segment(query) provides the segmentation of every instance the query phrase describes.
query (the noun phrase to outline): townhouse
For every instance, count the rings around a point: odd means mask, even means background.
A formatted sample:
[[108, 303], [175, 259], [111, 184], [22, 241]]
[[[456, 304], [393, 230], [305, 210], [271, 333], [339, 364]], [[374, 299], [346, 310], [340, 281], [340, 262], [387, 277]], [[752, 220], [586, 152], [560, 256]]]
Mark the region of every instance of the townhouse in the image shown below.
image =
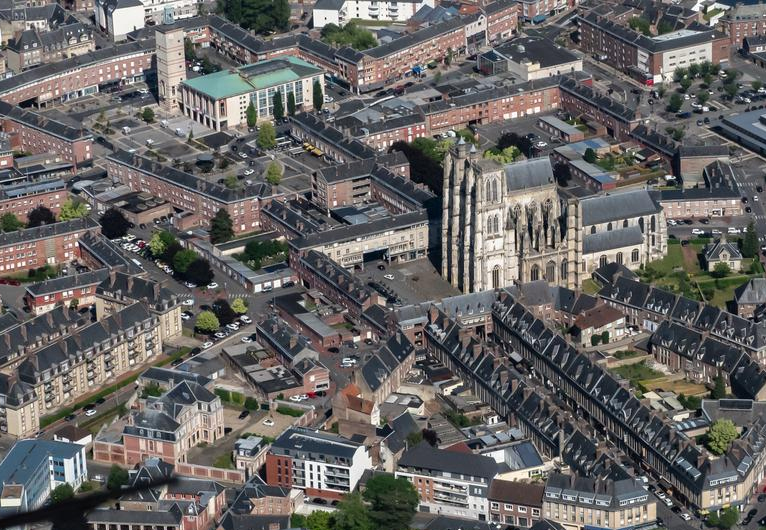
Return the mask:
[[146, 193], [165, 200], [175, 207], [189, 212], [199, 226], [208, 227], [210, 221], [220, 209], [227, 211], [232, 219], [234, 232], [241, 233], [257, 231], [261, 226], [261, 203], [272, 195], [272, 186], [263, 183], [250, 185], [234, 190], [191, 174], [160, 164], [126, 151], [117, 151], [106, 159], [107, 170], [111, 178], [117, 179], [135, 191]]
[[758, 315], [762, 314], [766, 305], [766, 279], [760, 278], [751, 278], [748, 282], [742, 285], [735, 290], [734, 299], [734, 303], [737, 315], [744, 318], [750, 319]]
[[168, 484], [122, 495], [115, 507], [95, 509], [86, 515], [87, 527], [91, 530], [108, 530], [117, 526], [121, 528], [133, 530], [142, 530], [150, 526], [155, 528], [161, 526], [167, 530], [207, 530], [223, 513], [226, 506], [225, 489], [223, 485], [213, 480], [173, 476], [173, 466], [156, 457], [149, 457], [138, 468], [129, 470], [129, 486], [138, 487], [174, 477], [174, 481]]
[[73, 308], [91, 306], [96, 300], [96, 288], [108, 276], [108, 272], [105, 268], [89, 272], [59, 277], [41, 282], [30, 284], [25, 287], [24, 304], [34, 315], [40, 315], [49, 312], [59, 305], [65, 305]]
[[313, 28], [321, 28], [329, 24], [333, 24], [342, 26], [352, 19], [387, 21], [405, 23], [423, 7], [434, 8], [434, 0], [412, 0], [404, 2], [388, 1], [366, 0], [352, 2], [342, 1], [322, 0], [314, 4], [312, 12], [314, 24]]
[[88, 478], [85, 447], [78, 444], [54, 441], [30, 439], [32, 440], [20, 440], [13, 445], [0, 463], [0, 479], [2, 486], [0, 494], [3, 511], [10, 514], [31, 511], [42, 507], [56, 487], [66, 484], [77, 490]]
[[306, 496], [330, 499], [340, 499], [355, 489], [364, 472], [372, 466], [372, 460], [366, 446], [329, 433], [294, 427], [290, 427], [273, 442], [266, 457], [266, 481], [269, 485], [302, 490]]
[[550, 14], [558, 14], [575, 7], [579, 3], [575, 0], [521, 0], [519, 10], [519, 19], [525, 22], [529, 22], [538, 23], [544, 21]]
[[354, 370], [353, 381], [359, 390], [361, 397], [377, 405], [382, 404], [391, 393], [397, 391], [415, 362], [415, 349], [412, 343], [400, 331], [393, 335], [370, 357], [358, 368]]
[[6, 274], [22, 272], [47, 265], [61, 265], [72, 262], [80, 257], [78, 240], [81, 236], [90, 231], [96, 231], [100, 229], [98, 223], [89, 217], [62, 222], [0, 234], [0, 274]]
[[560, 83], [560, 103], [562, 108], [571, 114], [584, 117], [588, 120], [592, 120], [604, 127], [609, 135], [621, 141], [629, 140], [631, 131], [641, 123], [640, 117], [635, 110], [623, 105], [607, 96], [601, 94], [585, 83], [578, 83], [573, 77], [566, 77]]
[[9, 40], [5, 55], [8, 67], [16, 73], [47, 63], [53, 63], [69, 57], [80, 55], [95, 50], [95, 41], [92, 28], [85, 25], [80, 22], [71, 22], [62, 25], [53, 30], [42, 32], [32, 29], [21, 32], [16, 38]]
[[246, 438], [240, 438], [235, 441], [232, 457], [236, 469], [242, 470], [249, 481], [263, 483], [258, 475], [259, 471], [265, 462], [268, 445], [263, 438], [252, 435]]
[[290, 489], [277, 486], [271, 486], [255, 473], [245, 484], [242, 488], [236, 490], [234, 500], [220, 522], [218, 527], [232, 528], [235, 520], [246, 522], [250, 520], [259, 521], [258, 516], [273, 516], [288, 517], [304, 502], [302, 492], [294, 495]]
[[223, 436], [224, 427], [223, 408], [220, 398], [204, 387], [191, 381], [181, 381], [158, 397], [148, 397], [139, 403], [139, 408], [130, 412], [124, 422], [118, 422], [95, 438], [93, 450], [94, 460], [107, 463], [132, 466], [143, 461], [148, 457], [157, 457], [169, 464], [186, 463], [189, 450], [201, 443], [213, 444]]
[[501, 468], [493, 458], [469, 453], [460, 453], [434, 448], [426, 443], [422, 443], [404, 452], [397, 464], [395, 476], [405, 478], [410, 481], [418, 493], [420, 501], [420, 511], [461, 517], [486, 521], [489, 510], [487, 497], [491, 482]]
[[487, 495], [489, 506], [489, 521], [496, 523], [503, 523], [516, 526], [520, 528], [529, 528], [542, 519], [543, 497], [544, 489], [543, 485], [505, 480], [495, 478], [491, 483]]

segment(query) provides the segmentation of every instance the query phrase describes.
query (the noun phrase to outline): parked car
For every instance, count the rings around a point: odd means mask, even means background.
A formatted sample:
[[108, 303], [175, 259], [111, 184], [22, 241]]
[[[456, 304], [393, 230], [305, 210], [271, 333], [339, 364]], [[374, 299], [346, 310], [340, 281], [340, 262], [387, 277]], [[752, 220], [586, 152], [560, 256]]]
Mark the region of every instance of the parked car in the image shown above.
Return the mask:
[[275, 424], [275, 423], [272, 419], [268, 418], [265, 418], [262, 422], [263, 425], [266, 426], [274, 426]]
[[252, 339], [248, 336], [244, 336], [246, 337], [242, 337], [241, 340], [242, 343], [252, 343]]
[[207, 349], [213, 346], [214, 344], [213, 342], [207, 341], [202, 344], [202, 348], [205, 349]]
[[249, 410], [244, 410], [239, 414], [238, 419], [242, 420], [249, 416], [250, 412]]
[[242, 315], [241, 317], [240, 315], [240, 321], [244, 323], [245, 324], [250, 324], [252, 323], [252, 319], [246, 315]]
[[233, 331], [237, 331], [239, 328], [239, 326], [235, 323], [229, 323], [231, 324], [227, 324], [226, 327], [227, 328]]
[[216, 289], [220, 286], [215, 282], [211, 282], [211, 283], [207, 285], [207, 288], [210, 289]]
[[389, 273], [389, 274], [384, 275], [384, 279], [389, 280], [393, 280], [395, 279], [394, 275]]
[[182, 305], [187, 306], [193, 306], [194, 304], [195, 303], [193, 298], [183, 299]]
[[94, 416], [97, 412], [95, 408], [91, 409], [87, 409], [85, 412], [85, 415], [89, 417]]

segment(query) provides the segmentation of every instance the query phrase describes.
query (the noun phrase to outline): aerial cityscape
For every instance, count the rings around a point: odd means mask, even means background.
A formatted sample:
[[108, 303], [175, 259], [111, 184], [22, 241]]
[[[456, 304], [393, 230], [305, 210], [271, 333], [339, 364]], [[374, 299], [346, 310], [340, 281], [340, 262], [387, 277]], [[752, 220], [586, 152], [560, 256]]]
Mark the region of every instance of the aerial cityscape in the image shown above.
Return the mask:
[[750, 0], [60, 0], [0, 0], [0, 528], [28, 530], [766, 530], [766, 4]]

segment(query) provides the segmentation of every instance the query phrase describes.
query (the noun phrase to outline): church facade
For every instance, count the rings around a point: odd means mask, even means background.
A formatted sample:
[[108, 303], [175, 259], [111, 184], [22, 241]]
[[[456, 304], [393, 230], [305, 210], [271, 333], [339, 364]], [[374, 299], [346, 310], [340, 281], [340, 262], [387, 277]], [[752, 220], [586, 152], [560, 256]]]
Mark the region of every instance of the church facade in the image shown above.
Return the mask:
[[461, 141], [452, 147], [444, 162], [442, 236], [442, 276], [463, 292], [472, 292], [543, 279], [550, 283], [572, 288], [577, 287], [599, 266], [615, 260], [632, 269], [665, 255], [667, 250], [666, 223], [658, 202], [645, 189], [584, 198], [566, 197], [559, 193], [549, 158], [530, 159], [504, 166], [492, 160], [482, 159], [474, 147]]

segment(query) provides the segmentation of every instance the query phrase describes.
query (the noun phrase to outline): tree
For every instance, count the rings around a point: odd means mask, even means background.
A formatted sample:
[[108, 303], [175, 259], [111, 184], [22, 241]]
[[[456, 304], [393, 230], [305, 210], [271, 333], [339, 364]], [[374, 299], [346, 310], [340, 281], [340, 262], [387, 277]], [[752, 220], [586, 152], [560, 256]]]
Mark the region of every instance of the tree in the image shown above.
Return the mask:
[[147, 123], [151, 123], [153, 122], [155, 118], [155, 114], [153, 110], [149, 107], [145, 107], [142, 112], [141, 117], [141, 119]]
[[180, 251], [184, 250], [178, 241], [174, 241], [168, 245], [159, 257], [168, 264], [172, 264], [175, 256]]
[[70, 301], [69, 305], [70, 309], [77, 309], [79, 305], [79, 300], [78, 298], [74, 298]]
[[762, 82], [758, 80], [754, 80], [751, 84], [752, 90], [757, 91], [764, 86]]
[[723, 530], [728, 530], [736, 526], [739, 521], [740, 513], [737, 507], [731, 506], [720, 513], [718, 522], [717, 526]]
[[246, 118], [248, 127], [255, 127], [257, 122], [257, 112], [253, 102], [251, 101], [248, 106], [246, 110]]
[[595, 150], [589, 147], [585, 151], [583, 157], [584, 160], [589, 163], [595, 163], [597, 160], [597, 156]]
[[700, 105], [704, 105], [709, 99], [710, 95], [707, 91], [700, 91], [697, 95], [697, 101]]
[[284, 106], [281, 91], [277, 90], [273, 96], [273, 115], [276, 120], [281, 120], [284, 116]]
[[712, 86], [713, 80], [713, 76], [708, 73], [703, 75], [703, 84], [708, 87]]
[[316, 112], [321, 111], [324, 101], [324, 97], [323, 93], [322, 86], [319, 80], [315, 80], [313, 84], [313, 93], [312, 97], [313, 107]]
[[667, 106], [667, 110], [672, 113], [678, 113], [682, 107], [684, 101], [682, 96], [677, 93], [673, 93], [670, 98]]
[[69, 199], [62, 203], [59, 217], [61, 221], [65, 221], [84, 217], [89, 213], [85, 203], [81, 202], [76, 203], [70, 199]]
[[711, 399], [719, 400], [726, 397], [726, 382], [723, 375], [719, 374], [714, 380], [714, 387], [710, 394]]
[[694, 78], [698, 77], [700, 73], [701, 69], [700, 65], [697, 63], [691, 63], [688, 68], [688, 73], [689, 77]]
[[651, 36], [651, 27], [650, 23], [647, 19], [639, 17], [632, 17], [629, 21], [629, 26], [633, 29], [642, 33], [647, 36]]
[[229, 241], [234, 235], [232, 219], [229, 214], [225, 209], [221, 208], [217, 212], [211, 221], [211, 226], [209, 231], [211, 242], [215, 244]]
[[197, 285], [208, 285], [214, 279], [214, 274], [208, 260], [203, 258], [199, 258], [190, 265], [184, 275], [184, 278], [188, 281]]
[[221, 157], [218, 162], [218, 168], [222, 170], [224, 170], [229, 167], [230, 163], [229, 159], [226, 157]]
[[609, 343], [610, 335], [608, 331], [604, 331], [601, 335], [601, 341], [603, 344], [607, 344]]
[[266, 175], [266, 181], [271, 184], [275, 186], [279, 185], [281, 181], [282, 175], [282, 169], [280, 165], [275, 161], [271, 161], [267, 168]]
[[74, 497], [74, 490], [72, 486], [68, 483], [64, 483], [59, 485], [51, 491], [50, 496], [50, 501], [54, 504], [58, 504], [69, 500]]
[[195, 251], [190, 249], [185, 249], [176, 253], [173, 259], [173, 268], [177, 273], [182, 274], [186, 273], [190, 265], [199, 258], [199, 257]]
[[232, 301], [231, 307], [233, 311], [239, 314], [244, 314], [247, 312], [248, 308], [243, 298], [237, 298]]
[[510, 146], [516, 146], [520, 152], [528, 156], [530, 154], [532, 146], [531, 140], [526, 137], [513, 133], [505, 133], [497, 140], [497, 148], [502, 150]]
[[341, 47], [347, 46], [359, 50], [363, 50], [371, 48], [377, 45], [377, 41], [371, 32], [352, 21], [341, 27], [333, 23], [325, 25], [322, 29], [320, 34], [322, 41]]
[[712, 275], [717, 278], [723, 278], [727, 276], [731, 271], [731, 270], [728, 264], [724, 262], [720, 262], [714, 265], [714, 269]]
[[659, 99], [663, 98], [667, 91], [667, 90], [666, 86], [662, 83], [659, 84], [654, 86], [654, 89]]
[[273, 125], [269, 122], [264, 122], [260, 127], [257, 138], [257, 143], [260, 148], [264, 150], [268, 150], [274, 148], [276, 144], [276, 132]]
[[673, 78], [675, 82], [679, 82], [684, 78], [687, 76], [687, 71], [685, 68], [681, 67], [677, 67], [674, 71]]
[[203, 332], [212, 332], [218, 330], [221, 326], [219, 321], [216, 315], [211, 311], [201, 311], [197, 317], [195, 324], [196, 329]]
[[591, 346], [598, 346], [601, 342], [601, 335], [596, 334], [591, 336]]
[[121, 212], [113, 208], [111, 208], [102, 215], [99, 221], [102, 228], [102, 234], [109, 239], [115, 239], [126, 235], [130, 226], [129, 222]]
[[706, 436], [706, 443], [707, 447], [713, 454], [718, 455], [724, 454], [728, 449], [730, 445], [738, 436], [738, 432], [736, 427], [732, 420], [726, 418], [722, 418], [715, 421], [710, 427]]
[[11, 212], [5, 214], [0, 218], [0, 222], [3, 232], [10, 232], [18, 230], [24, 227], [24, 223], [20, 220]]
[[516, 146], [511, 146], [501, 150], [495, 149], [490, 149], [484, 152], [483, 158], [494, 160], [502, 164], [507, 164], [513, 162], [522, 154]]
[[391, 475], [379, 475], [368, 480], [363, 496], [364, 500], [370, 503], [369, 512], [369, 517], [376, 528], [404, 529], [409, 528], [419, 502], [419, 497], [417, 492], [410, 481], [404, 478], [395, 478]]
[[737, 95], [739, 89], [738, 88], [736, 84], [737, 83], [732, 82], [728, 83], [723, 86], [724, 90], [724, 91], [730, 99], [735, 98], [733, 97]]
[[757, 256], [759, 248], [758, 236], [753, 220], [748, 225], [746, 232], [742, 242], [742, 255], [746, 258], [754, 258]]
[[27, 215], [28, 222], [27, 225], [28, 228], [37, 227], [43, 225], [52, 224], [56, 222], [55, 216], [51, 210], [44, 206], [40, 205], [31, 210]]
[[235, 0], [225, 0], [219, 4], [229, 20], [257, 33], [266, 34], [285, 31], [289, 28], [290, 7], [287, 0]]
[[570, 168], [568, 164], [558, 162], [553, 168], [553, 174], [559, 186], [563, 187], [567, 187], [569, 181], [571, 177], [571, 172]]
[[226, 299], [220, 298], [213, 302], [211, 307], [219, 322], [224, 326], [233, 322], [238, 316], [236, 312], [232, 308]]
[[448, 68], [451, 64], [453, 59], [453, 53], [452, 49], [448, 47], [447, 52], [444, 57], [444, 63]]
[[682, 92], [687, 92], [689, 88], [690, 88], [692, 84], [692, 80], [687, 77], [685, 77], [679, 81], [679, 84]]
[[110, 467], [110, 472], [107, 481], [107, 488], [111, 491], [117, 491], [121, 490], [122, 486], [128, 484], [129, 476], [127, 470], [115, 464]]
[[230, 175], [224, 178], [224, 184], [227, 188], [232, 189], [234, 189], [238, 187], [238, 180], [236, 176], [237, 175]]
[[370, 519], [367, 509], [359, 493], [355, 492], [347, 495], [344, 498], [337, 506], [337, 510], [334, 515], [334, 530], [372, 530], [376, 528]]
[[287, 96], [287, 111], [289, 116], [294, 116], [296, 111], [296, 104], [295, 97], [293, 92], [289, 92]]

